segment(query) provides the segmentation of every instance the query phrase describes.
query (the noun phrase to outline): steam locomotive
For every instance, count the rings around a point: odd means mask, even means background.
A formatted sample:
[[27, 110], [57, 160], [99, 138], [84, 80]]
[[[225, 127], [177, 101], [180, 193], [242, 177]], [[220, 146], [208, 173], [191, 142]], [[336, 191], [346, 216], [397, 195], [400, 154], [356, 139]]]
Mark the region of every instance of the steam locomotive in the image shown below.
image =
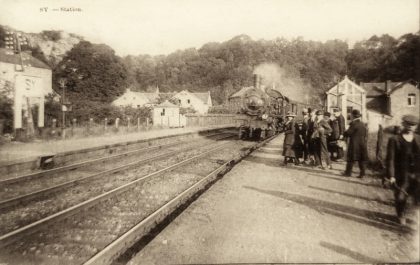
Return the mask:
[[238, 121], [239, 133], [239, 139], [261, 140], [274, 135], [282, 130], [286, 113], [290, 111], [296, 114], [302, 113], [303, 108], [311, 107], [300, 102], [292, 101], [277, 90], [262, 85], [263, 81], [259, 75], [254, 75], [254, 86], [252, 87], [244, 88], [240, 98], [237, 121]]

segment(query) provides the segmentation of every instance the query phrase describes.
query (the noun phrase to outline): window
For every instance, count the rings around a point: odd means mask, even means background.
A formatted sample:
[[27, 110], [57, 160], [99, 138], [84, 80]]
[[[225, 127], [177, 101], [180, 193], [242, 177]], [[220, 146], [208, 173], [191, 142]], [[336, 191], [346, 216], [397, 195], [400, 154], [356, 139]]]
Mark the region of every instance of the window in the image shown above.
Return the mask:
[[140, 108], [140, 105], [137, 105], [137, 108]]
[[409, 95], [408, 93], [408, 106], [415, 106], [416, 104], [416, 95], [414, 93], [410, 93]]
[[179, 100], [179, 104], [181, 104], [181, 100], [179, 98], [178, 102]]
[[165, 109], [162, 109], [161, 116], [165, 116]]
[[187, 101], [188, 105], [190, 103], [190, 99], [188, 99]]

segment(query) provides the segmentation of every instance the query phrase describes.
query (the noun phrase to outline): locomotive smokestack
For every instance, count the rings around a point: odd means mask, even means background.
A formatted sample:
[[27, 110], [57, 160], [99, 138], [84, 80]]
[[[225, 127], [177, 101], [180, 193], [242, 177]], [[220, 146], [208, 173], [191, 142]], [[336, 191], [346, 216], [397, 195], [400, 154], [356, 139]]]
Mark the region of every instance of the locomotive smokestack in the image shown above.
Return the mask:
[[254, 87], [257, 89], [261, 88], [260, 87], [260, 81], [261, 83], [260, 79], [260, 76], [258, 74], [254, 74]]

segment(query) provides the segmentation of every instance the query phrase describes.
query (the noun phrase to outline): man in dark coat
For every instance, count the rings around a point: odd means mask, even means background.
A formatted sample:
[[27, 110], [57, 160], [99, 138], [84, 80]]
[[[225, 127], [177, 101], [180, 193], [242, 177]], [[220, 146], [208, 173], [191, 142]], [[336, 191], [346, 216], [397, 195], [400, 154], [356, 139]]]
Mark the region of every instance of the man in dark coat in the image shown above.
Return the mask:
[[416, 138], [414, 132], [418, 122], [418, 118], [412, 115], [403, 116], [403, 130], [397, 135], [390, 138], [388, 142], [386, 162], [387, 174], [390, 181], [393, 186], [394, 190], [395, 204], [397, 215], [401, 224], [406, 225], [405, 215], [408, 197], [414, 197], [414, 200], [418, 202], [420, 199], [416, 193], [419, 184], [420, 172], [419, 166], [420, 156], [420, 140]]
[[289, 111], [286, 116], [287, 121], [284, 125], [284, 135], [283, 151], [282, 155], [284, 156], [284, 165], [288, 165], [287, 164], [290, 160], [294, 160], [297, 165], [298, 163], [296, 157], [294, 148], [296, 132], [296, 124], [294, 119], [296, 115], [294, 114]]
[[303, 109], [302, 113], [303, 117], [302, 126], [302, 130], [301, 134], [303, 139], [303, 152], [304, 164], [309, 163], [309, 140], [310, 140], [308, 136], [308, 129], [310, 117], [309, 108], [308, 110], [304, 109]]
[[[341, 110], [340, 108], [336, 108], [335, 110], [334, 108], [334, 114], [336, 122], [338, 126], [338, 134], [339, 132], [338, 140], [342, 140], [344, 136], [345, 128], [345, 119], [343, 115], [341, 114]], [[337, 146], [337, 157], [336, 161], [342, 161], [342, 160], [344, 156], [344, 151], [342, 147], [338, 145]]]
[[366, 172], [366, 162], [368, 161], [367, 142], [367, 130], [366, 126], [362, 123], [361, 118], [361, 114], [359, 110], [356, 109], [352, 111], [353, 122], [352, 121], [348, 130], [344, 132], [344, 137], [349, 138], [349, 143], [348, 145], [346, 171], [342, 174], [345, 176], [351, 176], [353, 165], [356, 160], [359, 165], [360, 173], [358, 177], [363, 178]]
[[335, 160], [336, 158], [334, 154], [338, 153], [338, 149], [337, 140], [338, 142], [340, 136], [339, 127], [339, 122], [335, 117], [333, 114], [332, 116], [327, 111], [327, 115], [324, 117], [328, 122], [332, 130], [332, 131], [328, 136], [327, 138], [328, 150], [329, 151], [331, 160]]

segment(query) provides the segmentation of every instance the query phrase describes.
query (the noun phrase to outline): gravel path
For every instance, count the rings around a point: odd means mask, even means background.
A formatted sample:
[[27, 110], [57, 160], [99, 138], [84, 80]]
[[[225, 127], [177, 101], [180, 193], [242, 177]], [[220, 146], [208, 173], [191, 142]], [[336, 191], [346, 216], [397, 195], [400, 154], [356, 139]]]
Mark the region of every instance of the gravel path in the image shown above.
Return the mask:
[[299, 262], [306, 263], [367, 263], [390, 262], [419, 262], [419, 232], [412, 229], [404, 229], [396, 222], [391, 191], [381, 188], [379, 180], [369, 177], [362, 179], [341, 177], [339, 173], [344, 169], [344, 164], [334, 164], [334, 171], [320, 171], [305, 167], [280, 167], [282, 137], [278, 137], [261, 150], [255, 152], [239, 164], [199, 198], [138, 253], [132, 259], [128, 264], [168, 264], [291, 263]]

